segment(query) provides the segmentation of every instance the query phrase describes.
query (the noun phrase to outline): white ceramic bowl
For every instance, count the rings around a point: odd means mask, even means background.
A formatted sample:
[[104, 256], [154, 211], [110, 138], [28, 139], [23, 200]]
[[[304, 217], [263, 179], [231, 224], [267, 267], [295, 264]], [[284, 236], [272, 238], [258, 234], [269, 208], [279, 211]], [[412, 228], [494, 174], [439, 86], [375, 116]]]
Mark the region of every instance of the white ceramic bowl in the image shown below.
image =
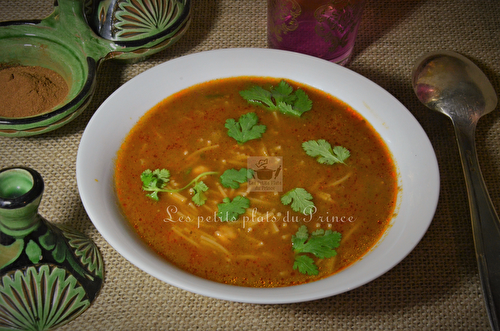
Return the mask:
[[[421, 239], [432, 221], [438, 200], [440, 179], [436, 157], [427, 136], [417, 121], [403, 105], [381, 87], [351, 70], [320, 59], [296, 53], [266, 49], [226, 49], [199, 53], [175, 59], [157, 66], [137, 76], [119, 88], [103, 103], [93, 116], [84, 133], [78, 150], [76, 170], [78, 186], [83, 204], [92, 222], [105, 239], [122, 255], [132, 263], [154, 277], [185, 290], [211, 297], [233, 301], [264, 304], [300, 302], [327, 297], [351, 290], [373, 280], [391, 269], [409, 254]], [[391, 151], [398, 169], [398, 181], [402, 189], [398, 195], [397, 214], [387, 232], [376, 246], [360, 260], [340, 273], [312, 283], [297, 286], [278, 288], [249, 288], [222, 284], [200, 278], [185, 272], [172, 265], [158, 255], [142, 242], [121, 214], [115, 198], [113, 184], [114, 158], [124, 138], [140, 117], [151, 108], [171, 94], [198, 83], [218, 78], [236, 76], [266, 76], [291, 79], [325, 91], [349, 104], [368, 120], [381, 136]]]

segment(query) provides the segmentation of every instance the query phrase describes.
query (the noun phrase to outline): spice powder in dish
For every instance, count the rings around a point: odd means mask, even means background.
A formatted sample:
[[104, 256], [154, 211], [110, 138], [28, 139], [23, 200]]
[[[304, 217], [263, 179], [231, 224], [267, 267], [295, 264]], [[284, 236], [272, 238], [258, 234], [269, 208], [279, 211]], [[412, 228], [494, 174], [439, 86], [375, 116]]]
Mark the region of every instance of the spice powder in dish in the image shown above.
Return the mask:
[[9, 66], [2, 68], [0, 65], [0, 116], [13, 118], [28, 117], [37, 115], [48, 112], [64, 100], [68, 93], [69, 89], [68, 85], [61, 75], [50, 69], [39, 66]]

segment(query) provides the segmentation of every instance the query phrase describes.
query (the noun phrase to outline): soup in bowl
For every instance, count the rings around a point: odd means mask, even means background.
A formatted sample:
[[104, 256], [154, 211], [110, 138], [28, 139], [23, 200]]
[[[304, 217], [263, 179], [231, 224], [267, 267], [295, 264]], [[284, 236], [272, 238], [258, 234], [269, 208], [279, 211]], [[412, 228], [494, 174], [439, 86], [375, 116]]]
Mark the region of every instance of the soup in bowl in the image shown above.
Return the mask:
[[103, 103], [90, 122], [82, 138], [77, 160], [77, 178], [82, 201], [89, 217], [106, 240], [124, 257], [153, 276], [189, 291], [226, 300], [257, 303], [281, 303], [311, 300], [333, 295], [355, 288], [381, 275], [403, 259], [421, 239], [432, 219], [439, 191], [439, 175], [433, 150], [423, 130], [404, 107], [380, 87], [347, 69], [305, 55], [273, 50], [237, 49], [199, 53], [167, 62], [138, 76], [119, 89]]

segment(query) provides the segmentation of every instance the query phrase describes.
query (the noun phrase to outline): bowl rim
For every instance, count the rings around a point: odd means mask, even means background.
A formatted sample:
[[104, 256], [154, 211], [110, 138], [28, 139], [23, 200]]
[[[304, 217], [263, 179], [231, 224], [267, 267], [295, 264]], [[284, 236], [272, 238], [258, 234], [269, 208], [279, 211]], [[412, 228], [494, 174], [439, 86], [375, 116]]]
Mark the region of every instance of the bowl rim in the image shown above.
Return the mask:
[[[106, 241], [130, 262], [147, 273], [178, 288], [210, 297], [231, 301], [262, 304], [276, 304], [302, 302], [324, 298], [346, 292], [370, 282], [390, 270], [405, 258], [421, 240], [431, 223], [438, 203], [440, 179], [436, 156], [426, 133], [409, 110], [393, 96], [377, 84], [347, 68], [311, 56], [280, 50], [253, 48], [233, 48], [199, 52], [171, 60], [145, 71], [123, 85], [106, 99], [94, 114], [82, 135], [76, 162], [77, 183], [83, 205], [91, 221]], [[169, 95], [190, 86], [195, 82], [204, 82], [211, 75], [215, 78], [242, 76], [265, 76], [289, 79], [321, 89], [329, 87], [326, 91], [349, 104], [361, 114], [379, 133], [393, 155], [398, 171], [409, 166], [414, 166], [415, 173], [399, 173], [399, 183], [403, 188], [398, 199], [399, 210], [384, 238], [365, 256], [343, 271], [321, 280], [296, 286], [275, 288], [252, 288], [221, 284], [194, 276], [171, 265], [149, 249], [129, 227], [124, 227], [122, 221], [110, 220], [111, 215], [121, 217], [113, 198], [112, 187], [113, 159], [102, 160], [94, 154], [95, 144], [105, 139], [108, 150], [120, 143], [140, 116]], [[126, 108], [142, 107], [134, 113], [120, 108], [124, 129], [114, 125], [112, 130], [106, 131], [106, 121], [111, 120], [119, 104], [126, 105]], [[360, 100], [352, 99], [360, 107], [355, 107], [341, 95], [336, 95], [335, 91], [356, 91]], [[150, 100], [133, 100], [144, 92], [140, 86], [147, 85], [148, 95], [156, 95]], [[396, 145], [398, 153], [407, 153], [411, 160], [407, 160], [394, 153]], [[329, 82], [330, 77], [343, 78], [341, 84]], [[359, 273], [367, 267], [374, 267], [369, 275]], [[406, 142], [419, 142], [405, 146], [396, 138], [401, 138]], [[417, 191], [410, 192], [404, 187], [411, 184]], [[151, 81], [161, 86], [161, 90], [152, 86]], [[419, 168], [412, 164], [417, 161], [424, 166]], [[400, 136], [391, 136], [390, 130], [394, 131]], [[155, 94], [164, 93], [160, 98]], [[291, 66], [296, 72], [290, 72]], [[412, 210], [407, 210], [408, 203]], [[264, 69], [258, 66], [263, 63]]]

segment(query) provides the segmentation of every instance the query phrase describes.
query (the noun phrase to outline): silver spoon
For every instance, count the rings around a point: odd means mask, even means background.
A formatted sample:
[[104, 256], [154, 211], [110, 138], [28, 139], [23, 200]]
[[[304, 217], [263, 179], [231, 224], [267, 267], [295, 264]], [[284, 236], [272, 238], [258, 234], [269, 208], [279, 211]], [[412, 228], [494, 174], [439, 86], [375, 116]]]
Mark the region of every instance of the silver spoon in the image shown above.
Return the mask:
[[475, 144], [475, 133], [476, 125], [481, 116], [488, 114], [496, 108], [497, 98], [495, 91], [484, 73], [473, 63], [462, 55], [449, 51], [429, 52], [418, 59], [413, 71], [413, 88], [420, 101], [429, 108], [447, 115], [453, 122], [465, 177], [469, 201], [478, 268], [489, 319], [493, 330], [500, 330], [500, 221], [489, 196], [480, 169]]

